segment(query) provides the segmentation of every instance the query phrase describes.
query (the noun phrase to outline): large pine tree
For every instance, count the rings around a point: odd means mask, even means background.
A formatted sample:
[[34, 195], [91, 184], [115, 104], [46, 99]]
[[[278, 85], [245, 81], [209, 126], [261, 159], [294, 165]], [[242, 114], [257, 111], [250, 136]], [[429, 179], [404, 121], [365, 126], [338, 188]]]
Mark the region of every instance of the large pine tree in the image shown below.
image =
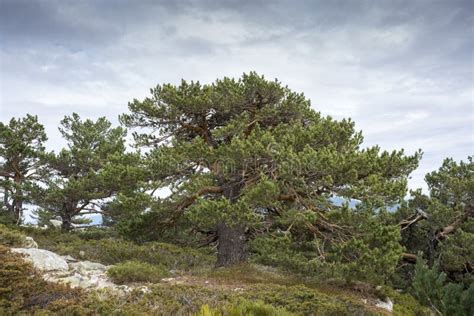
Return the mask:
[[275, 223], [286, 223], [285, 230], [297, 225], [313, 232], [315, 236], [335, 235], [350, 236], [352, 229], [333, 224], [326, 214], [336, 207], [330, 200], [335, 197], [347, 199], [364, 199], [376, 208], [397, 203], [406, 193], [407, 175], [417, 167], [420, 153], [407, 157], [403, 151], [386, 152], [377, 147], [361, 149], [363, 138], [350, 119], [338, 121], [314, 111], [303, 94], [294, 92], [277, 81], [269, 81], [255, 73], [250, 73], [237, 80], [226, 78], [207, 85], [184, 81], [178, 86], [164, 84], [152, 89], [152, 96], [141, 101], [135, 100], [129, 104], [130, 113], [120, 117], [123, 123], [130, 128], [143, 128], [143, 133], [134, 133], [137, 145], [151, 148], [147, 156], [158, 186], [171, 188], [171, 195], [161, 204], [159, 211], [169, 216], [152, 225], [169, 225], [184, 215], [200, 230], [215, 235], [218, 242], [217, 266], [224, 266], [247, 260], [248, 253], [247, 242], [256, 232], [263, 232]]

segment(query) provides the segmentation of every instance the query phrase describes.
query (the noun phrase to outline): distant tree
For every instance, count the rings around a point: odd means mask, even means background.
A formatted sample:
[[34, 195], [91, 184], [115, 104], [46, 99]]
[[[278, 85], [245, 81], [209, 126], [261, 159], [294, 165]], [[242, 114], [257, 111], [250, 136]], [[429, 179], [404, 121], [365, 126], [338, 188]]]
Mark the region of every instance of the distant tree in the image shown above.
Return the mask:
[[404, 258], [415, 262], [418, 251], [422, 253], [430, 266], [439, 260], [439, 267], [448, 277], [452, 281], [463, 282], [467, 284], [474, 283], [472, 274], [474, 267], [474, 166], [472, 155], [466, 161], [456, 162], [452, 159], [445, 159], [440, 169], [427, 174], [425, 179], [429, 189], [429, 195], [425, 195], [419, 190], [412, 193], [413, 197], [406, 206], [399, 209], [395, 216], [400, 221], [402, 233], [402, 242], [409, 253]]
[[35, 202], [41, 208], [37, 211], [43, 222], [45, 217], [59, 217], [62, 221], [62, 228], [66, 230], [71, 229], [73, 223], [85, 223], [79, 216], [89, 214], [101, 214], [106, 199], [111, 197], [118, 192], [123, 184], [127, 182], [129, 164], [133, 165], [133, 155], [126, 155], [124, 139], [126, 131], [120, 127], [112, 128], [110, 123], [106, 118], [102, 117], [95, 121], [89, 119], [82, 121], [75, 112], [72, 116], [66, 116], [61, 122], [60, 132], [67, 142], [67, 147], [57, 154], [51, 153], [47, 156], [47, 161], [50, 172], [45, 188], [40, 188], [35, 195]]
[[183, 81], [180, 86], [165, 84], [152, 89], [152, 96], [141, 101], [135, 100], [129, 104], [130, 113], [122, 116], [121, 120], [127, 127], [144, 129], [144, 133], [134, 133], [137, 145], [151, 148], [147, 156], [158, 185], [170, 187], [172, 194], [155, 209], [146, 213], [156, 212], [158, 220], [147, 223], [156, 230], [169, 226], [184, 216], [191, 221], [197, 230], [208, 235], [209, 241], [218, 240], [217, 266], [228, 266], [246, 260], [248, 256], [247, 241], [255, 235], [269, 230], [308, 231], [317, 239], [327, 239], [327, 245], [349, 240], [353, 237], [351, 228], [338, 225], [326, 216], [336, 208], [329, 198], [336, 196], [347, 199], [363, 199], [371, 202], [375, 208], [396, 203], [406, 194], [407, 175], [417, 166], [420, 155], [406, 156], [403, 151], [382, 152], [378, 146], [361, 150], [362, 134], [356, 131], [351, 120], [336, 121], [311, 109], [309, 100], [276, 81], [268, 81], [253, 72], [237, 80], [225, 78], [208, 85]]
[[36, 116], [28, 115], [26, 117], [18, 119], [12, 118], [8, 124], [0, 123], [0, 192], [1, 200], [0, 204], [3, 217], [7, 217], [16, 224], [20, 224], [21, 222], [24, 209], [24, 204], [30, 201], [30, 193], [37, 184], [38, 180], [42, 180], [42, 163], [41, 158], [44, 153], [44, 143], [47, 139], [44, 128], [38, 121]]

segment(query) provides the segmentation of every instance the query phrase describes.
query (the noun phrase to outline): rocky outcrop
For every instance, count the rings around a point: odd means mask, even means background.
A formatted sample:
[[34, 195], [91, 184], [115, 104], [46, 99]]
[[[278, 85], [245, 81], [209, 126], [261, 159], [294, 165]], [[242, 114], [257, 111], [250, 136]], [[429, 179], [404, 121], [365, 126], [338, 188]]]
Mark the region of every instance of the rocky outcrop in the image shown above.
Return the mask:
[[42, 249], [30, 248], [12, 248], [11, 251], [25, 255], [25, 260], [31, 262], [35, 268], [44, 272], [57, 271], [68, 271], [69, 267], [68, 263], [60, 256], [50, 251]]
[[118, 285], [112, 282], [107, 276], [107, 270], [109, 267], [97, 262], [85, 261], [78, 260], [69, 255], [61, 256], [53, 252], [43, 249], [37, 249], [37, 244], [31, 237], [27, 237], [27, 245], [32, 248], [11, 248], [12, 252], [23, 254], [25, 260], [31, 262], [36, 269], [43, 273], [43, 278], [47, 281], [58, 283], [68, 284], [73, 288], [78, 287], [86, 289], [108, 289], [116, 291], [127, 292], [133, 289], [138, 288], [145, 292], [148, 290], [145, 286], [137, 287], [122, 285]]
[[48, 273], [43, 276], [45, 280], [60, 283], [69, 284], [72, 288], [79, 287], [89, 289], [95, 288], [100, 289], [106, 288], [111, 289], [116, 289], [127, 290], [127, 287], [123, 286], [119, 286], [110, 281], [107, 276], [106, 273], [108, 267], [99, 263], [88, 261], [78, 261], [70, 256], [63, 256], [68, 261], [69, 269], [66, 273]]

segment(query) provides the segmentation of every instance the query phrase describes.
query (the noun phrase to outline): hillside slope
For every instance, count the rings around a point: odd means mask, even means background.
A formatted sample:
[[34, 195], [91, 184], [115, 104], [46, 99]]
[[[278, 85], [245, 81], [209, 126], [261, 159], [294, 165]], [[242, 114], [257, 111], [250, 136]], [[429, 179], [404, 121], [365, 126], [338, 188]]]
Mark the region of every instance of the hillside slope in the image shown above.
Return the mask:
[[120, 286], [102, 289], [92, 286], [72, 288], [68, 286], [44, 281], [44, 272], [37, 270], [19, 254], [10, 251], [11, 246], [24, 246], [24, 234], [1, 226], [0, 243], [1, 280], [0, 313], [5, 314], [27, 313], [59, 314], [176, 315], [384, 315], [391, 313], [376, 306], [382, 296], [389, 295], [394, 302], [393, 315], [407, 315], [428, 314], [413, 298], [388, 289], [375, 290], [368, 285], [360, 284], [351, 287], [319, 282], [273, 268], [254, 264], [245, 264], [227, 268], [213, 269], [214, 256], [211, 251], [191, 249], [163, 243], [152, 243], [141, 245], [113, 238], [86, 233], [64, 235], [57, 231], [26, 230], [28, 234], [34, 236], [40, 248], [46, 248], [60, 254], [110, 265], [106, 277]]

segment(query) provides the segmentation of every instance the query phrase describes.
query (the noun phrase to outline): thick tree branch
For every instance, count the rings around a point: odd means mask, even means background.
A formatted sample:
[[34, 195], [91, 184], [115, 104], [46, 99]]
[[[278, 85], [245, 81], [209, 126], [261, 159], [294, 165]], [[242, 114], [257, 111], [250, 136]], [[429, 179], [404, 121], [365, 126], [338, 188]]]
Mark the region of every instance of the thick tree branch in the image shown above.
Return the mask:
[[247, 125], [244, 131], [244, 135], [246, 136], [250, 135], [250, 134], [256, 125], [258, 121], [258, 119], [255, 119]]
[[401, 228], [401, 231], [405, 230], [411, 226], [412, 225], [420, 221], [428, 218], [429, 216], [427, 213], [419, 209], [417, 209], [415, 214], [403, 220], [398, 224]]
[[5, 170], [0, 170], [0, 176], [7, 178], [11, 178], [14, 176], [8, 172], [4, 171]]
[[[438, 241], [445, 239], [448, 235], [456, 231], [459, 227], [463, 223], [467, 220], [474, 215], [474, 205], [470, 205], [468, 209], [465, 212], [465, 213], [455, 219], [453, 223], [439, 230], [437, 234], [435, 239]], [[403, 221], [398, 224], [402, 227], [402, 231], [410, 226], [415, 223], [421, 220], [430, 217], [426, 213], [420, 210], [417, 210], [418, 214], [411, 217]], [[402, 253], [402, 259], [408, 262], [412, 263], [416, 263], [418, 257], [414, 254], [408, 253]]]
[[224, 188], [220, 186], [207, 186], [202, 188], [195, 193], [185, 198], [176, 205], [176, 210], [174, 214], [170, 219], [160, 223], [158, 224], [170, 225], [172, 224], [182, 215], [186, 208], [192, 205], [196, 199], [203, 195], [211, 193], [222, 193], [224, 190]]
[[417, 256], [415, 254], [407, 253], [402, 253], [402, 259], [408, 262], [415, 263], [416, 263], [417, 259]]
[[454, 222], [443, 228], [436, 234], [436, 238], [437, 240], [441, 240], [445, 239], [448, 235], [456, 231], [459, 227], [463, 223], [468, 220], [468, 219], [474, 215], [474, 204], [471, 204], [465, 212], [460, 216], [455, 219]]
[[179, 208], [180, 209], [184, 209], [191, 205], [197, 198], [205, 194], [212, 193], [222, 193], [224, 189], [220, 186], [208, 186], [202, 188], [192, 195], [186, 198], [180, 203]]
[[199, 134], [205, 141], [209, 146], [214, 147], [215, 145], [210, 132], [205, 122], [204, 127], [202, 126], [194, 125], [186, 123], [181, 123], [181, 126], [186, 129], [193, 131]]
[[293, 194], [281, 194], [276, 198], [280, 201], [287, 201], [291, 202], [295, 200], [296, 198], [297, 197]]

